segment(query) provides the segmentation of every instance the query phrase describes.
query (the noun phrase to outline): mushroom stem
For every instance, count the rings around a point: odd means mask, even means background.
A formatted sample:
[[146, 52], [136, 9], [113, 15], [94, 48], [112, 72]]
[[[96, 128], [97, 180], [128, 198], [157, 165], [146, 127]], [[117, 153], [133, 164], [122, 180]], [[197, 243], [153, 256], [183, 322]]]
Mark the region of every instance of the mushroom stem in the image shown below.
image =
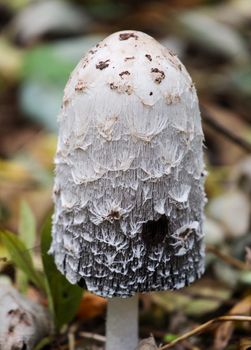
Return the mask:
[[107, 340], [106, 345], [106, 350], [112, 350], [116, 349], [125, 350], [135, 350], [138, 345], [138, 295], [134, 295], [133, 297], [127, 298], [110, 298], [108, 301], [107, 319], [106, 326], [106, 336]]

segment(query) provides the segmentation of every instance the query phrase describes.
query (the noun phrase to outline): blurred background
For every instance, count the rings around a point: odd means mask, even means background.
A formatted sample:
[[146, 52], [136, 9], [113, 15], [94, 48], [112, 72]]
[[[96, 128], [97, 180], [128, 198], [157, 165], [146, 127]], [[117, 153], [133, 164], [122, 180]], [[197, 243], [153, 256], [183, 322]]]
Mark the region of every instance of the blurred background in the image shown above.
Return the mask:
[[[201, 106], [203, 126], [205, 134], [205, 158], [209, 174], [206, 181], [207, 200], [205, 229], [208, 254], [207, 259], [207, 272], [204, 278], [185, 291], [170, 293], [158, 293], [144, 298], [142, 305], [143, 310], [141, 335], [146, 336], [151, 332], [160, 340], [171, 340], [173, 335], [179, 334], [208, 318], [233, 310], [250, 315], [251, 298], [245, 300], [251, 289], [251, 135], [251, 0], [164, 0], [154, 1], [132, 0], [0, 0], [0, 221], [1, 226], [17, 233], [19, 225], [21, 203], [25, 201], [32, 210], [37, 231], [36, 243], [41, 226], [52, 207], [53, 158], [56, 146], [57, 130], [57, 116], [60, 109], [64, 87], [72, 70], [81, 58], [93, 45], [112, 32], [125, 29], [141, 30], [151, 35], [175, 52], [188, 69], [196, 86]], [[228, 339], [223, 342], [218, 334], [215, 340], [217, 349], [223, 349], [231, 338], [235, 342], [240, 342], [240, 334], [246, 339], [250, 334], [250, 325], [244, 324], [234, 333], [228, 331]], [[0, 256], [9, 255], [4, 246], [0, 243]], [[207, 348], [207, 342], [204, 338], [200, 348]], [[0, 266], [0, 272], [6, 274], [7, 269]], [[103, 305], [95, 315], [102, 315]], [[80, 312], [82, 319], [88, 316]], [[237, 308], [241, 302], [242, 312]]]

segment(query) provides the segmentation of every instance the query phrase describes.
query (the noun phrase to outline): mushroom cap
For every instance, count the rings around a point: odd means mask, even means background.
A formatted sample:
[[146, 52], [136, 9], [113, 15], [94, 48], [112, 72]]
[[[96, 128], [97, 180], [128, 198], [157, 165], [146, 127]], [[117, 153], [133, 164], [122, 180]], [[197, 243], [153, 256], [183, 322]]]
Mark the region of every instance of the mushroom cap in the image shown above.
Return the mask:
[[202, 225], [205, 198], [204, 189], [203, 135], [196, 91], [190, 77], [185, 68], [174, 54], [151, 37], [141, 32], [127, 30], [112, 34], [89, 51], [76, 67], [67, 83], [59, 122], [60, 126], [56, 159], [56, 171], [54, 191], [55, 212], [53, 219], [53, 239], [51, 250], [58, 268], [71, 283], [78, 283], [92, 292], [105, 297], [120, 296], [125, 297], [141, 292], [182, 288], [201, 276], [204, 270], [204, 251]]

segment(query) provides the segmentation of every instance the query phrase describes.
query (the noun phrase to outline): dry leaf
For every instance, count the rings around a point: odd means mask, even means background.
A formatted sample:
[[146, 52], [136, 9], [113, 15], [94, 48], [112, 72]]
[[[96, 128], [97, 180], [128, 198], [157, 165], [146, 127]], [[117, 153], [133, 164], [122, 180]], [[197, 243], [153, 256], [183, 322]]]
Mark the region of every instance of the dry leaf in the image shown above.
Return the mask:
[[245, 260], [246, 264], [251, 267], [251, 248], [249, 247], [245, 247], [245, 253], [246, 251]]
[[[215, 334], [214, 345], [214, 349], [219, 350], [224, 349], [227, 345], [232, 335], [233, 329], [234, 331], [234, 326], [233, 322], [227, 322], [220, 324], [217, 328]], [[251, 315], [251, 296], [247, 296], [239, 302], [230, 310], [229, 315], [240, 315], [247, 316]]]
[[141, 340], [137, 349], [138, 350], [156, 350], [158, 349], [154, 338], [152, 335], [150, 337], [145, 339]]
[[90, 293], [89, 292], [85, 292], [80, 304], [78, 312], [78, 318], [79, 318], [83, 320], [87, 320], [101, 315], [104, 314], [106, 307], [107, 303], [106, 299]]
[[240, 340], [240, 344], [239, 345], [238, 350], [249, 350], [251, 347], [251, 338], [244, 338]]

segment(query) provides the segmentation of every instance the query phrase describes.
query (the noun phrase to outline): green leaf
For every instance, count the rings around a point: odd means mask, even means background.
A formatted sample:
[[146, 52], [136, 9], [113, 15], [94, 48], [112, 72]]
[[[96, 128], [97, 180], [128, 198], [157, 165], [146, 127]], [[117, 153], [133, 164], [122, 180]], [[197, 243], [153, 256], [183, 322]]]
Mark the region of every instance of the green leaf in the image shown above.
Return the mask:
[[104, 37], [97, 35], [88, 35], [74, 39], [73, 38], [64, 40], [54, 41], [53, 43], [37, 45], [26, 51], [23, 60], [22, 75], [23, 79], [19, 91], [19, 98], [20, 106], [25, 115], [45, 126], [49, 130], [55, 132], [58, 128], [57, 122], [55, 117], [60, 112], [60, 108], [63, 96], [63, 90], [71, 72], [84, 54], [93, 46]]
[[22, 200], [20, 208], [19, 230], [19, 235], [22, 240], [28, 248], [32, 248], [34, 246], [36, 237], [36, 224], [34, 216], [32, 211], [30, 207], [26, 201]]
[[52, 338], [53, 337], [50, 336], [46, 337], [42, 339], [35, 345], [34, 350], [40, 350], [44, 348], [44, 347], [48, 345], [52, 342]]
[[0, 236], [1, 240], [5, 246], [8, 251], [12, 261], [19, 269], [23, 271], [34, 284], [40, 289], [45, 290], [45, 286], [44, 281], [41, 275], [35, 270], [33, 262], [29, 251], [26, 246], [20, 238], [16, 235], [8, 231], [0, 231]]
[[[60, 57], [56, 54], [54, 46], [51, 44], [46, 45], [42, 45], [28, 51], [25, 57], [24, 66], [24, 77], [29, 77], [34, 80], [45, 82], [51, 82], [55, 86], [61, 86], [66, 83], [68, 75], [74, 67], [72, 63], [67, 61]], [[38, 70], [38, 66], [40, 69]], [[47, 63], [50, 62], [50, 64]]]
[[174, 334], [170, 333], [166, 334], [163, 338], [163, 340], [166, 342], [170, 342], [176, 339], [177, 339], [178, 336]]
[[[33, 247], [35, 243], [36, 233], [36, 224], [34, 216], [30, 207], [26, 201], [22, 200], [21, 203], [20, 207], [19, 222], [19, 236], [23, 242], [24, 242], [27, 247], [31, 248]], [[18, 270], [16, 276], [16, 281], [19, 291], [25, 293], [28, 287], [28, 282], [29, 278], [28, 278], [27, 274], [20, 270]]]
[[23, 71], [22, 71], [24, 80], [28, 81], [39, 82], [58, 88], [61, 93], [68, 79], [71, 72], [84, 54], [93, 46], [97, 44], [104, 37], [99, 35], [88, 35], [83, 37], [54, 41], [53, 43], [37, 45], [26, 51], [23, 64]]
[[75, 315], [77, 311], [82, 297], [83, 291], [79, 286], [70, 284], [64, 276], [57, 270], [53, 257], [48, 254], [51, 242], [51, 215], [46, 221], [42, 231], [41, 240], [41, 248], [44, 271], [46, 276], [47, 282], [47, 290], [49, 305], [49, 307], [54, 317], [55, 325], [58, 331], [65, 324], [72, 320]]
[[[55, 132], [57, 129], [57, 122], [55, 116], [59, 114], [61, 102], [63, 97], [63, 84], [60, 89], [54, 85], [47, 82], [41, 81], [35, 81], [29, 80], [22, 83], [22, 87], [20, 93], [20, 105], [25, 114], [30, 116], [34, 120], [39, 123], [45, 126], [47, 130]], [[38, 109], [37, 106], [43, 106]]]

